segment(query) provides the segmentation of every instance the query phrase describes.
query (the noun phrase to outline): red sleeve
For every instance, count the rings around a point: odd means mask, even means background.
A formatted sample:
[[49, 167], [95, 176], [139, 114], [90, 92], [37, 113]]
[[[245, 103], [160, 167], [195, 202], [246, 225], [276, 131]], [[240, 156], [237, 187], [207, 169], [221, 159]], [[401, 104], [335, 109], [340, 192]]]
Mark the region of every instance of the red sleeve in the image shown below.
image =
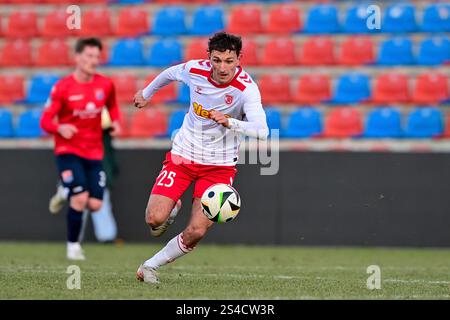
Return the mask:
[[117, 102], [115, 90], [115, 86], [111, 80], [111, 84], [110, 91], [108, 97], [106, 101], [106, 106], [108, 109], [111, 120], [112, 121], [119, 121], [120, 113], [120, 111]]
[[47, 102], [43, 113], [40, 121], [40, 125], [42, 129], [49, 133], [53, 134], [57, 133], [58, 123], [54, 118], [58, 114], [61, 109], [62, 105], [62, 95], [61, 90], [57, 84], [51, 90], [50, 96]]

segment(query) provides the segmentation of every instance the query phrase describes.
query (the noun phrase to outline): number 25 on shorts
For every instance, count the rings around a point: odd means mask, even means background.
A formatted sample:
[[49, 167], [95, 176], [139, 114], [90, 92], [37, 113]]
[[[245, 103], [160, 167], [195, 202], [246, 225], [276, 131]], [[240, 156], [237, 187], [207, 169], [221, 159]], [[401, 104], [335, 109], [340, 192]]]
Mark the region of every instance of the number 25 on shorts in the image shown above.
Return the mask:
[[176, 172], [171, 171], [163, 170], [159, 175], [156, 180], [157, 180], [157, 184], [158, 186], [171, 187], [174, 183], [174, 177], [176, 176]]

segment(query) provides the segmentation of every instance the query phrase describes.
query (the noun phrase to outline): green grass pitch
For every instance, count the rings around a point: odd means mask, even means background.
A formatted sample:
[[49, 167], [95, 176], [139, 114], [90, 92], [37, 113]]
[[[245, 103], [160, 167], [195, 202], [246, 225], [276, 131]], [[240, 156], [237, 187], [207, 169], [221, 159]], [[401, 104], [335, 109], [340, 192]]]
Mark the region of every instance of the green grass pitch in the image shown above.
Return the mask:
[[[369, 248], [291, 247], [235, 246], [200, 245], [191, 253], [164, 267], [159, 270], [161, 283], [157, 285], [142, 283], [135, 280], [135, 272], [140, 263], [158, 250], [162, 246], [156, 245], [132, 244], [116, 245], [84, 244], [87, 261], [73, 262], [65, 260], [65, 243], [27, 243], [1, 242], [0, 247], [0, 299], [234, 299], [429, 299], [450, 299], [450, 249], [401, 249]], [[69, 276], [66, 272], [69, 265], [79, 265], [81, 272], [81, 289], [68, 290], [66, 283]], [[367, 268], [371, 265], [379, 265], [381, 272], [381, 288], [373, 290], [367, 289]]]

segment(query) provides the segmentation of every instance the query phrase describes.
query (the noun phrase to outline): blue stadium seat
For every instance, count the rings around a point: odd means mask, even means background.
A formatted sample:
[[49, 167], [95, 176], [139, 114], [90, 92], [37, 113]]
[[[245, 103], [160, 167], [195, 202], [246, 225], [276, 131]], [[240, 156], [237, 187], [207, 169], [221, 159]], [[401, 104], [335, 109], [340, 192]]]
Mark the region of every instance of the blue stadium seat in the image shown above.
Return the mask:
[[169, 120], [167, 134], [167, 135], [170, 139], [175, 130], [179, 129], [182, 125], [186, 114], [188, 110], [189, 109], [180, 109], [171, 113]]
[[339, 32], [340, 28], [338, 19], [338, 15], [337, 8], [333, 5], [322, 4], [324, 5], [317, 5], [311, 8], [307, 17], [304, 31], [308, 33], [318, 34], [335, 33]]
[[443, 64], [450, 61], [450, 41], [446, 37], [440, 36], [435, 36], [423, 40], [420, 45], [417, 63], [421, 65], [438, 65]]
[[366, 128], [364, 134], [365, 137], [374, 138], [398, 138], [402, 136], [401, 118], [401, 114], [397, 109], [389, 107], [382, 107], [374, 110], [370, 112], [367, 118]]
[[266, 119], [269, 130], [269, 136], [271, 136], [271, 130], [279, 130], [279, 136], [281, 135], [281, 131], [282, 125], [281, 120], [282, 116], [280, 111], [273, 107], [267, 107], [266, 109], [265, 107]]
[[149, 56], [148, 63], [149, 64], [156, 67], [161, 67], [173, 65], [182, 62], [182, 47], [181, 43], [177, 40], [173, 39], [162, 39], [154, 42], [150, 48], [150, 52]]
[[59, 80], [58, 76], [50, 74], [38, 74], [33, 76], [30, 80], [30, 84], [28, 88], [26, 102], [31, 104], [40, 103], [44, 103], [48, 98], [51, 90], [54, 84]]
[[413, 55], [412, 44], [411, 39], [403, 37], [395, 37], [386, 40], [380, 44], [380, 51], [378, 57], [377, 63], [381, 65], [410, 65], [415, 63], [415, 59]]
[[311, 137], [322, 133], [322, 124], [321, 113], [317, 110], [312, 108], [306, 107], [308, 108], [301, 108], [291, 113], [288, 120], [288, 124], [286, 129], [282, 135], [285, 138], [302, 138]]
[[183, 83], [179, 83], [178, 86], [178, 94], [177, 101], [180, 103], [186, 104], [190, 103], [190, 87]]
[[339, 77], [334, 97], [333, 98], [333, 102], [340, 103], [355, 103], [363, 101], [367, 99], [371, 96], [369, 76], [357, 72], [344, 74]]
[[367, 9], [370, 4], [359, 4], [361, 5], [352, 6], [347, 10], [345, 20], [343, 26], [343, 33], [351, 33], [353, 34], [358, 33], [376, 33], [381, 31], [378, 29], [369, 29], [367, 25], [367, 18], [368, 16]]
[[153, 34], [163, 36], [180, 35], [186, 33], [186, 29], [185, 18], [186, 15], [184, 7], [174, 6], [169, 7], [164, 7], [159, 11], [156, 14], [152, 31]]
[[432, 107], [422, 107], [416, 109], [410, 113], [407, 119], [407, 123], [405, 131], [405, 136], [413, 138], [429, 138], [438, 136], [443, 133], [443, 117], [442, 113], [438, 108]]
[[393, 32], [397, 33], [408, 32], [413, 32], [417, 31], [417, 27], [415, 15], [416, 10], [414, 5], [406, 3], [396, 3], [398, 4], [393, 4], [387, 7], [383, 15], [384, 19], [381, 25], [381, 32]]
[[112, 3], [117, 2], [119, 4], [125, 5], [132, 4], [143, 4], [147, 1], [145, 0], [117, 0], [113, 1], [110, 2], [114, 2]]
[[9, 138], [14, 136], [13, 122], [13, 118], [12, 113], [10, 110], [6, 109], [0, 107], [0, 138]]
[[32, 109], [24, 112], [19, 116], [18, 123], [16, 129], [16, 137], [23, 138], [34, 138], [43, 136], [44, 134], [43, 130], [40, 127], [40, 120], [42, 113], [42, 109]]
[[137, 39], [119, 39], [113, 46], [110, 56], [110, 65], [115, 66], [139, 66], [145, 64], [143, 53], [143, 45], [141, 41]]
[[424, 10], [423, 17], [423, 21], [421, 26], [421, 30], [427, 32], [450, 32], [450, 4], [446, 3], [439, 3], [435, 4], [431, 4], [427, 6]]
[[204, 6], [200, 7], [194, 12], [192, 26], [189, 32], [194, 35], [210, 35], [216, 32], [224, 29], [224, 16], [222, 8], [218, 6]]

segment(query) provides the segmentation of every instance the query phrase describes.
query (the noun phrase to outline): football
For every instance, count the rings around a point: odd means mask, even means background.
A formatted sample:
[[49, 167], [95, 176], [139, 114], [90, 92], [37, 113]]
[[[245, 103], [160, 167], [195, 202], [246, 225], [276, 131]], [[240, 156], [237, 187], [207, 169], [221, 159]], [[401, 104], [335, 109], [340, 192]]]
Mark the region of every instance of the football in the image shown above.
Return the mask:
[[216, 184], [209, 187], [203, 194], [201, 200], [202, 210], [205, 215], [212, 221], [219, 223], [223, 223], [231, 221], [236, 217], [240, 210], [241, 204], [240, 196], [236, 190], [232, 187], [228, 185], [224, 184]]

